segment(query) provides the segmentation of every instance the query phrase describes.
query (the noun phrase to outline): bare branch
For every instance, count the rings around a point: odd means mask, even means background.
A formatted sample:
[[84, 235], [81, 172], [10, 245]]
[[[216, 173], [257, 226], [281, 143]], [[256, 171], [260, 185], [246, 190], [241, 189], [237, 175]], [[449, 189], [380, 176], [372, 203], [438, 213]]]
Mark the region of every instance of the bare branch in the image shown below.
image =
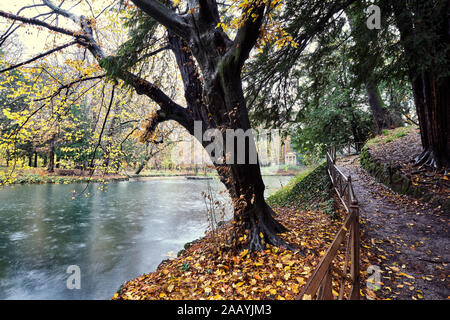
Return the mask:
[[[94, 168], [94, 162], [97, 150], [101, 143], [102, 138], [104, 130], [105, 130], [106, 123], [114, 100], [115, 88], [117, 87], [113, 86], [112, 89], [111, 96], [109, 104], [102, 126], [99, 136], [99, 139], [95, 147], [92, 158], [91, 159], [90, 167], [93, 168]], [[92, 170], [91, 173], [93, 174], [94, 170]]]
[[72, 13], [68, 11], [63, 9], [59, 6], [57, 6], [54, 4], [49, 0], [42, 0], [46, 6], [47, 6], [51, 9], [56, 13], [72, 20], [74, 23], [79, 24], [80, 22], [80, 18]]
[[51, 25], [45, 22], [36, 19], [24, 17], [5, 12], [1, 10], [0, 11], [0, 16], [13, 20], [22, 22], [25, 24], [40, 26], [44, 27], [52, 31], [60, 33], [66, 35], [74, 37], [78, 39], [90, 40], [87, 36], [83, 35], [78, 32], [73, 31], [63, 28]]
[[65, 89], [69, 89], [71, 87], [75, 84], [86, 81], [100, 79], [104, 77], [106, 75], [98, 75], [100, 76], [95, 76], [83, 78], [78, 79], [71, 82], [65, 85], [60, 86], [54, 93], [46, 97], [45, 97], [38, 99], [33, 100], [34, 102], [38, 102], [44, 100], [50, 99], [56, 97], [61, 91]]
[[115, 5], [115, 1], [113, 2], [104, 8], [102, 10], [99, 14], [95, 16], [95, 20], [96, 19], [101, 16], [104, 12], [110, 8]]
[[139, 57], [138, 62], [144, 59], [146, 59], [158, 54], [159, 53], [165, 50], [171, 49], [170, 48], [170, 46], [168, 45], [165, 46], [160, 48], [152, 52], [145, 54], [140, 58]]
[[73, 41], [57, 47], [47, 51], [21, 63], [11, 66], [2, 70], [0, 70], [0, 74], [22, 66], [28, 64], [46, 56], [63, 49], [68, 47], [77, 43], [77, 41]]

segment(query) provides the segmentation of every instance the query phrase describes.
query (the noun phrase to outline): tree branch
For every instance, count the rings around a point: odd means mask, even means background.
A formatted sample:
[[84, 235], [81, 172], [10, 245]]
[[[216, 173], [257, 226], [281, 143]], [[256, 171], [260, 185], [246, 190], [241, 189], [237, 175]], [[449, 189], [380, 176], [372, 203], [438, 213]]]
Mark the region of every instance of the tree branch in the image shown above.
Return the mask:
[[176, 34], [180, 36], [185, 40], [189, 40], [190, 34], [190, 25], [185, 22], [180, 16], [173, 11], [157, 0], [131, 0], [135, 5], [154, 19]]
[[154, 84], [127, 71], [121, 71], [119, 77], [134, 88], [138, 94], [142, 95], [143, 94], [150, 98], [162, 108], [158, 114], [161, 123], [162, 121], [173, 120], [179, 123], [189, 131], [193, 130], [194, 126], [192, 116], [189, 114], [187, 109], [176, 103]]
[[23, 17], [9, 13], [0, 10], [0, 16], [13, 20], [23, 22], [24, 24], [28, 24], [38, 26], [44, 27], [52, 31], [66, 35], [74, 37], [77, 39], [81, 39], [88, 40], [90, 39], [85, 35], [81, 34], [78, 32], [73, 31], [63, 28], [51, 25], [45, 22], [36, 19]]
[[[175, 120], [188, 130], [193, 130], [193, 119], [186, 109], [176, 103], [154, 84], [133, 74], [126, 70], [119, 69], [115, 75], [135, 88], [137, 93], [146, 95], [161, 107], [159, 114], [160, 122], [168, 120]], [[75, 37], [77, 42], [84, 46], [90, 51], [103, 67], [105, 60], [109, 59], [114, 60], [114, 57], [106, 57], [103, 51], [93, 37], [92, 28], [89, 22], [84, 16], [76, 17], [73, 14], [53, 5], [51, 8], [57, 13], [70, 18], [75, 21], [78, 21], [82, 30], [77, 32], [54, 26], [39, 20], [27, 18], [5, 12], [0, 10], [0, 16], [32, 25], [42, 26], [52, 31]], [[181, 19], [175, 14], [161, 4], [157, 4], [152, 7], [156, 8], [154, 12], [161, 12], [165, 11], [166, 14], [181, 23]], [[147, 2], [154, 4], [159, 1], [153, 1], [147, 0], [142, 2]], [[44, 1], [50, 5], [51, 1]], [[187, 30], [185, 25], [184, 31]]]
[[50, 99], [56, 97], [62, 90], [67, 89], [68, 89], [75, 84], [82, 82], [91, 80], [100, 79], [104, 77], [106, 75], [101, 75], [97, 76], [94, 76], [85, 78], [81, 78], [73, 81], [65, 85], [60, 86], [54, 93], [46, 97], [45, 97], [38, 99], [33, 100], [34, 102], [38, 102], [44, 100]]
[[52, 49], [45, 52], [34, 57], [30, 59], [15, 65], [9, 67], [2, 70], [0, 70], [0, 73], [3, 73], [22, 66], [28, 64], [46, 56], [53, 53], [68, 47], [77, 43], [77, 41], [73, 41], [71, 42], [70, 42]]
[[[239, 29], [233, 44], [233, 49], [231, 50], [233, 58], [232, 62], [239, 71], [242, 67], [249, 56], [250, 52], [255, 45], [259, 37], [260, 30], [263, 21], [265, 9], [265, 5], [260, 5], [257, 1], [251, 10], [248, 14], [248, 16], [242, 27]], [[252, 16], [252, 15], [256, 14], [256, 17]]]
[[46, 6], [47, 6], [57, 14], [61, 15], [72, 20], [72, 21], [78, 25], [80, 22], [80, 18], [74, 14], [68, 11], [61, 8], [62, 7], [57, 6], [54, 4], [49, 0], [42, 0]]
[[[94, 162], [96, 155], [97, 150], [101, 143], [102, 138], [104, 130], [105, 130], [106, 124], [114, 99], [115, 90], [115, 86], [112, 87], [112, 88], [110, 100], [107, 110], [101, 129], [99, 136], [99, 139], [94, 149], [93, 155], [91, 159], [90, 166], [90, 168], [94, 168]], [[93, 175], [94, 170], [92, 170], [91, 172]]]

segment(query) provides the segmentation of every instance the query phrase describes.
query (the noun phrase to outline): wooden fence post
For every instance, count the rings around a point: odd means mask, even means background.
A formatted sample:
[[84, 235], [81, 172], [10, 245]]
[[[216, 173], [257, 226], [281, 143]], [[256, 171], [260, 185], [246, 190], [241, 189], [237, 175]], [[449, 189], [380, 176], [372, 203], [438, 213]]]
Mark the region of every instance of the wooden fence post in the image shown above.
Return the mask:
[[333, 155], [332, 153], [333, 159], [333, 164], [337, 163], [336, 162], [336, 146], [333, 146], [332, 149], [331, 148]]
[[332, 287], [332, 280], [330, 267], [329, 267], [324, 278], [322, 282], [322, 284], [319, 290], [318, 296], [318, 300], [333, 300]]
[[359, 208], [356, 199], [352, 199], [352, 202], [350, 206], [350, 212], [353, 216], [352, 226], [351, 233], [352, 231], [351, 250], [351, 278], [353, 282], [352, 289], [350, 295], [350, 300], [360, 300], [360, 241], [359, 218]]

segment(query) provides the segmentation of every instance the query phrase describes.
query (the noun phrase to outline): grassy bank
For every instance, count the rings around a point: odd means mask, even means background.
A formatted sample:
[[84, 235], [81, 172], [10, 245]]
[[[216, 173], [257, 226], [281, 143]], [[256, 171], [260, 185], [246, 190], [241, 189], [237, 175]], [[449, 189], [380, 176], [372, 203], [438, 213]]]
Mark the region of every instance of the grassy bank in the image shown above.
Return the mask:
[[58, 171], [51, 173], [47, 172], [45, 169], [37, 168], [13, 169], [4, 167], [0, 169], [0, 185], [21, 184], [60, 184], [81, 183], [94, 182], [119, 181], [128, 180], [128, 177], [124, 175], [106, 175], [102, 176], [98, 175], [93, 175], [92, 177], [85, 173], [83, 174], [58, 174]]
[[331, 216], [334, 216], [334, 202], [331, 191], [331, 183], [327, 174], [326, 163], [324, 162], [316, 167], [307, 169], [295, 177], [291, 182], [276, 193], [270, 196], [267, 200], [270, 205], [281, 207], [294, 207], [300, 209], [305, 209], [309, 208], [316, 209], [320, 209]]
[[[91, 177], [87, 173], [79, 174], [63, 174], [65, 175], [58, 174], [58, 170], [54, 173], [48, 173], [45, 169], [39, 168], [13, 169], [4, 167], [0, 167], [0, 185], [19, 184], [61, 184], [80, 183], [95, 182], [118, 181], [123, 181], [131, 179], [162, 177], [184, 177], [188, 176], [205, 177], [213, 178], [219, 176], [214, 172], [207, 172], [206, 174], [203, 172], [194, 172], [178, 170], [147, 170], [138, 175], [131, 171], [126, 174], [102, 175], [95, 175]], [[278, 173], [265, 172], [262, 176], [291, 176], [293, 173], [282, 171]]]

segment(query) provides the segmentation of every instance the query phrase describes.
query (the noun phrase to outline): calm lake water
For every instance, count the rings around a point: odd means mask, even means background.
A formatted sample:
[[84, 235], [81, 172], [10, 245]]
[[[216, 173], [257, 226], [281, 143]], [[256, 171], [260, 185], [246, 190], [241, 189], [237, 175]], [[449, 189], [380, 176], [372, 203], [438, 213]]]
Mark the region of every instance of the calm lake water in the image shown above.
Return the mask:
[[[0, 189], [0, 299], [109, 299], [123, 282], [154, 270], [162, 260], [175, 255], [185, 243], [203, 236], [207, 226], [205, 203], [200, 193], [207, 190], [208, 182], [216, 192], [224, 189], [220, 182], [213, 180], [187, 180], [183, 178], [172, 178], [141, 181], [109, 183], [102, 191], [101, 184], [90, 184], [84, 196], [72, 198], [74, 193], [82, 192], [86, 184], [52, 185], [19, 185]], [[81, 272], [81, 289], [67, 289], [66, 281], [70, 275], [66, 272], [69, 265], [78, 265]], [[264, 177], [268, 194], [287, 183], [292, 177]]]

